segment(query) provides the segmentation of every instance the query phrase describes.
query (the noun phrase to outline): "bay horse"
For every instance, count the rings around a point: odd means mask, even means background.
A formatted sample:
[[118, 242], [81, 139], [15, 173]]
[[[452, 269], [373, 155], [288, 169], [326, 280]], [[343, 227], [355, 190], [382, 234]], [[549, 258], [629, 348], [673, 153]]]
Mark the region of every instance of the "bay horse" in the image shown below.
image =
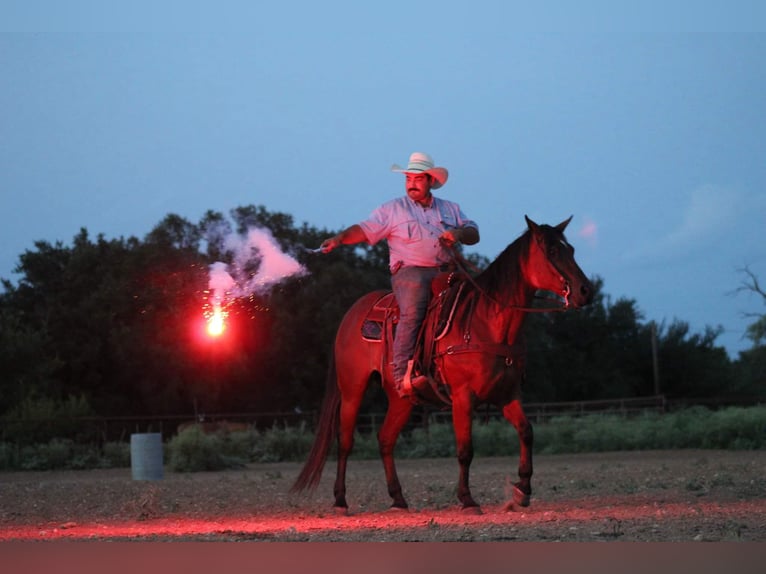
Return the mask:
[[[521, 385], [524, 375], [524, 347], [520, 332], [528, 312], [542, 309], [530, 307], [538, 290], [556, 294], [561, 309], [588, 305], [593, 299], [593, 286], [574, 259], [574, 248], [565, 240], [564, 231], [572, 217], [555, 226], [538, 225], [526, 216], [527, 229], [483, 271], [469, 281], [464, 281], [464, 293], [456, 299], [451, 326], [433, 345], [433, 366], [450, 401], [459, 469], [457, 497], [464, 511], [482, 512], [469, 489], [469, 470], [473, 457], [472, 430], [473, 410], [480, 404], [494, 404], [516, 429], [520, 443], [518, 481], [513, 484], [512, 500], [504, 504], [506, 509], [529, 505], [531, 492], [533, 429], [522, 408]], [[361, 296], [344, 315], [337, 331], [327, 379], [327, 389], [320, 412], [315, 438], [308, 458], [290, 491], [314, 490], [318, 484], [333, 441], [337, 438], [337, 471], [334, 486], [334, 507], [338, 513], [347, 513], [346, 471], [361, 402], [374, 373], [378, 374], [388, 401], [388, 408], [377, 437], [393, 509], [408, 508], [397, 473], [393, 454], [397, 439], [408, 420], [414, 405], [412, 399], [399, 397], [394, 387], [391, 364], [387, 361], [386, 340], [370, 341], [362, 337], [362, 328], [369, 311], [385, 292], [377, 291]]]

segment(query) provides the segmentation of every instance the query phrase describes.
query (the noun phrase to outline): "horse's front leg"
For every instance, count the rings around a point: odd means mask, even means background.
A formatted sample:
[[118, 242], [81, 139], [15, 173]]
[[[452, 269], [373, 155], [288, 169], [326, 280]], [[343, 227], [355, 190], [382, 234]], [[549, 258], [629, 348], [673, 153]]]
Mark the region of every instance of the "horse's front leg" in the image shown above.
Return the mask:
[[457, 454], [460, 470], [457, 494], [458, 498], [462, 505], [462, 509], [479, 513], [482, 511], [472, 496], [469, 484], [470, 467], [473, 458], [472, 429], [472, 416], [473, 406], [468, 388], [458, 393], [453, 393], [452, 416], [457, 450]]
[[512, 500], [505, 507], [511, 509], [515, 506], [526, 507], [530, 505], [531, 487], [531, 479], [533, 472], [532, 454], [533, 446], [533, 428], [523, 411], [520, 399], [514, 399], [503, 407], [503, 415], [515, 428], [518, 434], [520, 443], [520, 452], [518, 473], [521, 480], [513, 484], [513, 493]]

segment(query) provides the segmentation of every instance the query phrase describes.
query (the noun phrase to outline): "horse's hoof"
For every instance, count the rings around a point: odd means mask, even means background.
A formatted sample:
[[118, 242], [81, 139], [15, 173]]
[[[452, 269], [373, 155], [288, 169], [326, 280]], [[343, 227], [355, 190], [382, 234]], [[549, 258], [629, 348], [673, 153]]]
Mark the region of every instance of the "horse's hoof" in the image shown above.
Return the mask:
[[522, 491], [518, 486], [514, 485], [513, 488], [512, 504], [521, 507], [528, 507], [530, 504], [530, 496]]
[[334, 508], [333, 506], [334, 512], [337, 516], [347, 516], [349, 515], [349, 511], [347, 507], [343, 507], [335, 506]]
[[480, 507], [481, 506], [465, 506], [461, 508], [461, 513], [468, 515], [482, 515], [483, 513]]

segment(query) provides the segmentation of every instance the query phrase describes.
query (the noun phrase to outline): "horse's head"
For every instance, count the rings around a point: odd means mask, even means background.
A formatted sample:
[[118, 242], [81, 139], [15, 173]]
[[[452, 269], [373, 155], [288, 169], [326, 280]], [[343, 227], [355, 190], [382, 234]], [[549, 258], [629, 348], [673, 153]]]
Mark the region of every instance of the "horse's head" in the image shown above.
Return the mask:
[[539, 225], [525, 215], [530, 235], [530, 245], [525, 274], [531, 286], [537, 289], [555, 293], [563, 298], [567, 304], [576, 308], [589, 304], [593, 298], [593, 286], [574, 259], [574, 249], [567, 241], [564, 235], [564, 231], [571, 220], [571, 216], [557, 226]]

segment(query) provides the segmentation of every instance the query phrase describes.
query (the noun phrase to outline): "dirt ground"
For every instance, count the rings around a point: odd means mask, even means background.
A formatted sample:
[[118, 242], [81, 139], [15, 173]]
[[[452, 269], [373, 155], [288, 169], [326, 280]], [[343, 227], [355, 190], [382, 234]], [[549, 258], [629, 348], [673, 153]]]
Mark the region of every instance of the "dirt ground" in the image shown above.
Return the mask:
[[391, 511], [380, 461], [350, 460], [347, 488], [350, 513], [344, 517], [332, 510], [333, 461], [329, 461], [318, 489], [313, 495], [291, 495], [289, 490], [302, 465], [298, 463], [252, 464], [243, 469], [206, 473], [180, 474], [166, 470], [161, 481], [133, 481], [130, 469], [80, 471], [0, 473], [0, 540], [276, 541], [285, 542], [318, 541], [645, 541], [766, 541], [766, 451], [735, 451], [684, 450], [536, 456], [531, 507], [518, 511], [505, 511], [510, 482], [516, 479], [517, 458], [476, 458], [472, 466], [471, 485], [475, 499], [483, 506], [481, 515], [460, 511], [455, 494], [458, 467], [455, 459], [398, 460], [398, 468], [410, 511]]

